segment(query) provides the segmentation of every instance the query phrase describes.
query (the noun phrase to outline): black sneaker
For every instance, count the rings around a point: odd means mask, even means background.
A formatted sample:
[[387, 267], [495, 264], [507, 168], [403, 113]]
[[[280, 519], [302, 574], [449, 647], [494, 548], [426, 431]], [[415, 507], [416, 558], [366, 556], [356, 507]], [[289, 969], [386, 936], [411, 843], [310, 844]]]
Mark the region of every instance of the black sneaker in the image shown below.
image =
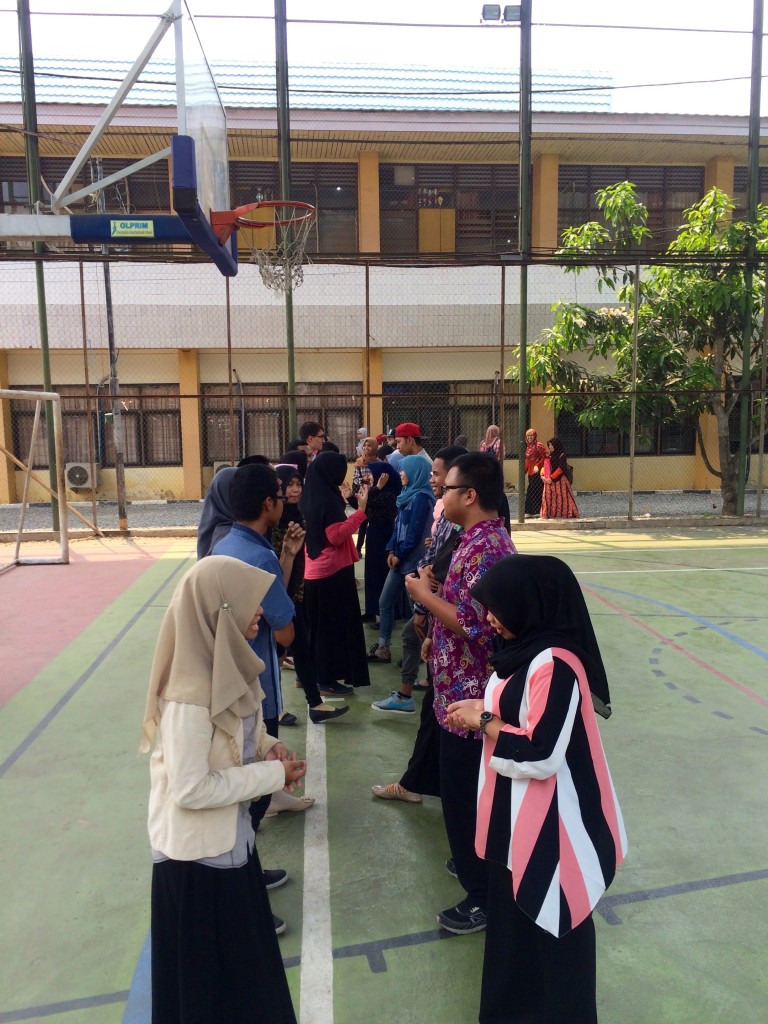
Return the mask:
[[286, 930], [286, 925], [285, 921], [273, 914], [273, 923], [275, 930], [275, 934], [279, 935], [283, 934]]
[[319, 691], [322, 696], [340, 696], [340, 697], [353, 695], [355, 688], [336, 682], [328, 684], [320, 684]]
[[266, 887], [269, 890], [275, 889], [286, 883], [288, 879], [288, 874], [286, 870], [282, 869], [263, 869], [263, 875]]
[[455, 863], [453, 858], [449, 858], [445, 863], [445, 868], [448, 873], [454, 878], [458, 879], [458, 875]]
[[487, 923], [487, 916], [485, 911], [467, 898], [455, 906], [447, 909], [437, 915], [437, 921], [443, 929], [454, 934], [469, 934], [485, 930]]

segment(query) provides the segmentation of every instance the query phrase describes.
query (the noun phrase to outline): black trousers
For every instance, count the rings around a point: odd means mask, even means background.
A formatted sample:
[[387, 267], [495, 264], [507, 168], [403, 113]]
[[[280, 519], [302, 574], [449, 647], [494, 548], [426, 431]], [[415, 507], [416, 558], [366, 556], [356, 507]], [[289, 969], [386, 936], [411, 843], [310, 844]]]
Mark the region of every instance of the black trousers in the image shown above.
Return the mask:
[[474, 904], [486, 909], [487, 904], [487, 864], [475, 854], [476, 812], [478, 779], [483, 743], [472, 736], [460, 737], [439, 727], [440, 734], [440, 787], [445, 825], [452, 856], [457, 870], [459, 881]]
[[596, 955], [594, 922], [591, 915], [565, 936], [558, 938], [536, 925], [517, 905], [513, 897], [512, 876], [504, 865], [488, 861], [488, 914], [479, 1021], [483, 1024], [597, 1024], [596, 995]]
[[407, 768], [400, 781], [401, 785], [409, 791], [423, 795], [440, 796], [440, 735], [442, 731], [435, 717], [433, 707], [434, 689], [430, 680], [429, 688], [423, 694], [419, 725], [413, 749]]

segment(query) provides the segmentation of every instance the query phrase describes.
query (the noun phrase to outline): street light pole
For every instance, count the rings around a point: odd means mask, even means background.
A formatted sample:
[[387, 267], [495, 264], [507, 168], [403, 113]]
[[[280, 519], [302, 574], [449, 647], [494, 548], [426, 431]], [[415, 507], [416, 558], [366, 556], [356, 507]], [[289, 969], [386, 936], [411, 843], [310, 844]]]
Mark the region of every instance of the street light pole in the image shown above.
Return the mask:
[[528, 372], [527, 365], [528, 321], [528, 265], [531, 254], [531, 0], [521, 0], [520, 9], [519, 142], [519, 229], [518, 246], [520, 253], [520, 284], [519, 307], [520, 324], [518, 357], [519, 361], [519, 413], [518, 422], [519, 444], [518, 491], [518, 520], [521, 524], [525, 519], [525, 435], [529, 420]]

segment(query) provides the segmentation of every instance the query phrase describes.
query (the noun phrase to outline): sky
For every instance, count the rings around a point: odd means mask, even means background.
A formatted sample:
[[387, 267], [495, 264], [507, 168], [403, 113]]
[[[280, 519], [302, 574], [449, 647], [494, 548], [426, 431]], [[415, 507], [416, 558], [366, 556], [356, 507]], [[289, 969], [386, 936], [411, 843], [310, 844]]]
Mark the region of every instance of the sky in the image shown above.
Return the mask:
[[[613, 111], [748, 115], [753, 0], [732, 0], [727, 4], [704, 3], [700, 0], [646, 0], [642, 4], [600, 0], [532, 0], [532, 59], [534, 71], [592, 70], [610, 73], [614, 80]], [[296, 65], [352, 63], [444, 67], [518, 66], [520, 32], [512, 26], [480, 25], [481, 3], [465, 0], [387, 0], [386, 4], [361, 0], [287, 0], [289, 62]], [[138, 54], [170, 0], [30, 0], [34, 52], [40, 56], [106, 57], [132, 59]], [[269, 62], [274, 60], [273, 0], [189, 0], [208, 57]], [[7, 41], [1, 50], [12, 53], [17, 34], [16, 6], [13, 0], [0, 0], [0, 39]], [[160, 54], [173, 55], [169, 32]], [[696, 84], [661, 87], [660, 83], [692, 82]], [[366, 24], [317, 24], [318, 20]], [[401, 23], [389, 27], [371, 22]]]

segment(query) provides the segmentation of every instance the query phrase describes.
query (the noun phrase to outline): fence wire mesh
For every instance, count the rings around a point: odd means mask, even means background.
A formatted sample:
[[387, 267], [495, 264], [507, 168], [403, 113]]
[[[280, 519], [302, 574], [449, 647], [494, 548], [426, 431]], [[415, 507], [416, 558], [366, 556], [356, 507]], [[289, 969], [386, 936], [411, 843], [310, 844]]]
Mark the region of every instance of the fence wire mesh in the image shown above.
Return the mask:
[[[516, 375], [521, 329], [520, 268], [477, 265], [386, 266], [379, 263], [306, 265], [303, 286], [293, 293], [293, 373], [290, 366], [285, 300], [264, 288], [255, 265], [243, 264], [237, 277], [226, 281], [207, 263], [110, 260], [111, 298], [106, 290], [103, 262], [57, 259], [44, 259], [51, 384], [61, 398], [65, 466], [87, 466], [87, 486], [77, 485], [82, 473], [68, 471], [69, 500], [99, 499], [102, 526], [110, 526], [117, 494], [116, 462], [124, 463], [129, 525], [196, 525], [200, 500], [218, 466], [258, 452], [276, 460], [292, 443], [296, 424], [315, 420], [351, 462], [361, 426], [373, 435], [388, 432], [404, 421], [417, 422], [431, 454], [463, 435], [470, 450], [478, 447], [491, 423], [501, 428], [506, 481], [515, 493], [524, 427], [533, 426], [542, 441], [559, 436], [574, 468], [574, 487], [582, 518], [713, 516], [723, 510], [719, 480], [707, 466], [718, 467], [717, 436], [712, 416], [678, 418], [642, 416], [636, 422], [633, 450], [627, 427], [593, 425], [580, 418], [578, 407], [557, 411], [550, 388], [534, 385], [521, 394]], [[44, 380], [34, 263], [16, 259], [4, 263], [0, 336], [0, 388], [42, 390]], [[552, 264], [528, 268], [527, 337], [531, 347], [553, 323], [555, 303], [572, 301], [597, 309], [611, 304], [586, 273], [576, 276]], [[753, 383], [745, 513], [761, 515], [760, 474], [764, 449], [757, 423], [766, 398], [765, 383]], [[35, 404], [18, 400], [2, 403], [0, 445], [23, 461], [28, 458]], [[0, 530], [13, 527], [23, 484], [22, 472], [6, 458], [0, 461]], [[33, 449], [32, 466], [43, 471], [49, 463], [44, 426]], [[43, 527], [46, 509], [26, 517], [28, 529]], [[30, 499], [41, 504], [48, 498], [32, 484]], [[630, 380], [620, 400], [641, 388]], [[143, 502], [170, 503], [153, 510]]]

